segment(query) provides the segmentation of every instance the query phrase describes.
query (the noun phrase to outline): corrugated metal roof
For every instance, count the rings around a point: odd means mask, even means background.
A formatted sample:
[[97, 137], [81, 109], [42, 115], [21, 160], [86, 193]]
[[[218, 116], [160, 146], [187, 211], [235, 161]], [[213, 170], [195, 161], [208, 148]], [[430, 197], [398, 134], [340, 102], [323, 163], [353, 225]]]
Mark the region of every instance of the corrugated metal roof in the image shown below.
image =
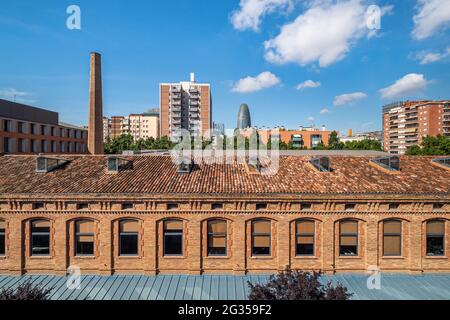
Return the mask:
[[[86, 275], [81, 277], [80, 290], [70, 290], [67, 286], [68, 277], [47, 275], [26, 275], [21, 277], [7, 276], [0, 276], [0, 289], [15, 288], [22, 283], [30, 281], [34, 284], [53, 289], [50, 299], [55, 300], [246, 300], [248, 293], [247, 281], [254, 283], [265, 283], [270, 276], [260, 275], [239, 276], [225, 275], [207, 275], [199, 276], [177, 275], [142, 276], [137, 275], [129, 276], [122, 275], [106, 276]], [[402, 274], [382, 274], [381, 290], [369, 290], [366, 285], [367, 277], [363, 275], [344, 274], [346, 275], [323, 276], [323, 282], [340, 282], [350, 290], [355, 295], [351, 299], [360, 300], [435, 300], [450, 300], [450, 274], [417, 276]]]

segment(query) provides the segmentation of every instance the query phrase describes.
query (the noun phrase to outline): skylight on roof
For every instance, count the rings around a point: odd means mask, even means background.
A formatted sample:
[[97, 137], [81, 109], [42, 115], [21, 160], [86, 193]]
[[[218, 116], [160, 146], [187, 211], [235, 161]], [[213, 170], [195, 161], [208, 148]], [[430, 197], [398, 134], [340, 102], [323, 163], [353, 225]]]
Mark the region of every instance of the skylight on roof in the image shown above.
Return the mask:
[[321, 156], [323, 157], [316, 157], [309, 160], [309, 161], [314, 168], [320, 172], [330, 172], [332, 171], [331, 166], [331, 162], [329, 157]]
[[36, 172], [39, 173], [47, 173], [55, 170], [61, 167], [70, 162], [70, 160], [60, 158], [48, 157], [44, 156], [40, 156], [36, 158]]
[[179, 160], [177, 171], [178, 173], [187, 174], [191, 172], [193, 168], [194, 164], [193, 160], [189, 158], [183, 158]]
[[108, 172], [115, 173], [126, 170], [131, 170], [133, 167], [133, 162], [130, 160], [124, 158], [116, 157], [108, 157], [107, 162], [107, 168]]
[[445, 157], [447, 158], [437, 158], [432, 160], [432, 164], [433, 163], [440, 166], [444, 167], [448, 169], [450, 169], [450, 157]]
[[382, 157], [370, 160], [371, 162], [372, 163], [386, 170], [393, 172], [399, 172], [400, 170], [400, 157], [398, 156], [389, 156], [387, 157]]

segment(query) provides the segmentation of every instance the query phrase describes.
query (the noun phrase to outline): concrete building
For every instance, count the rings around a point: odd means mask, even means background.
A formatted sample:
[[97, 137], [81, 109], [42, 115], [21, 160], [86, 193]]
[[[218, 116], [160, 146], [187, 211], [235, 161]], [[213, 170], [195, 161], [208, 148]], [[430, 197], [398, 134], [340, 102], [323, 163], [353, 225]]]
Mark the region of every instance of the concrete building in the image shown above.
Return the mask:
[[103, 120], [103, 125], [104, 139], [108, 138], [112, 139], [124, 134], [130, 134], [134, 140], [152, 138], [159, 138], [159, 113], [153, 112], [149, 113], [137, 114], [131, 114], [128, 116], [114, 116], [110, 118], [104, 117]]
[[58, 113], [26, 105], [0, 99], [0, 154], [24, 154], [47, 153], [59, 154], [62, 153], [87, 153], [88, 131], [81, 127], [76, 126], [60, 122]]
[[161, 136], [165, 136], [175, 140], [179, 139], [180, 135], [180, 130], [184, 129], [190, 132], [191, 136], [207, 136], [212, 128], [212, 98], [210, 84], [206, 83], [196, 83], [194, 74], [192, 72], [190, 81], [175, 83], [160, 83], [160, 120]]
[[339, 137], [340, 142], [346, 143], [347, 142], [357, 142], [365, 140], [375, 140], [380, 142], [380, 143], [384, 142], [382, 140], [383, 134], [381, 131], [367, 132], [353, 134], [353, 132], [350, 133], [351, 128], [349, 131], [349, 135], [348, 135], [344, 137]]
[[393, 154], [404, 154], [408, 147], [421, 144], [424, 137], [429, 136], [445, 135], [450, 137], [450, 101], [415, 101], [397, 102], [383, 107], [383, 138], [385, 150]]

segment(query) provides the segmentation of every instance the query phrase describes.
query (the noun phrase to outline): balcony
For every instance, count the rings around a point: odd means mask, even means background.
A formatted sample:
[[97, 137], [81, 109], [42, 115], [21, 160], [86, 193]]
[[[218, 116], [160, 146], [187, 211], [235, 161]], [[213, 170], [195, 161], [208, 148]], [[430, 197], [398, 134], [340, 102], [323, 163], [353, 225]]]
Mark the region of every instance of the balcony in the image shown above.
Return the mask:
[[201, 97], [197, 94], [191, 94], [189, 98], [192, 100], [197, 100]]
[[181, 107], [172, 106], [171, 108], [172, 112], [181, 112]]
[[190, 106], [198, 106], [199, 105], [198, 101], [194, 101], [196, 100], [192, 101], [191, 99], [190, 104]]
[[198, 88], [190, 88], [189, 91], [189, 93], [198, 93], [198, 91], [199, 93]]
[[171, 95], [171, 99], [173, 100], [177, 100], [181, 99], [181, 94], [177, 93], [177, 94], [172, 93]]
[[171, 105], [174, 106], [181, 106], [181, 101], [179, 100], [177, 101], [171, 101]]

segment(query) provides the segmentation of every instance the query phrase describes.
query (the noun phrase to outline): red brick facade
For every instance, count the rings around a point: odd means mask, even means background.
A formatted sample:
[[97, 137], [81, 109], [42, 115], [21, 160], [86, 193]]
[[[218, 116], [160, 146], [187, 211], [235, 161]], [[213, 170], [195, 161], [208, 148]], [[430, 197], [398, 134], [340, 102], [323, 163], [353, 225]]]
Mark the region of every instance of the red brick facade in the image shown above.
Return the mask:
[[[322, 270], [326, 272], [363, 272], [370, 266], [379, 266], [383, 271], [422, 272], [450, 272], [449, 254], [450, 250], [450, 210], [449, 205], [439, 212], [433, 212], [432, 205], [421, 201], [405, 203], [398, 212], [388, 212], [384, 201], [373, 200], [361, 203], [355, 212], [342, 211], [342, 203], [331, 201], [315, 204], [312, 212], [301, 212], [298, 205], [286, 200], [270, 203], [267, 212], [254, 211], [255, 202], [247, 200], [225, 202], [224, 210], [211, 211], [211, 203], [207, 201], [197, 201], [181, 202], [179, 211], [167, 212], [163, 201], [146, 201], [135, 204], [136, 212], [121, 211], [118, 203], [105, 202], [101, 205], [93, 202], [88, 211], [77, 211], [74, 202], [62, 200], [56, 202], [48, 202], [43, 210], [30, 210], [18, 200], [2, 205], [0, 218], [6, 222], [6, 255], [0, 258], [0, 272], [8, 274], [37, 273], [54, 273], [63, 274], [69, 266], [78, 265], [84, 273], [110, 274], [115, 273], [136, 273], [140, 274], [171, 273], [197, 274], [204, 273], [266, 273], [281, 270], [287, 266], [305, 270]], [[74, 221], [85, 218], [94, 220], [96, 228], [94, 257], [76, 257], [74, 249]], [[140, 224], [138, 256], [120, 257], [118, 250], [118, 222], [122, 219], [136, 219]], [[183, 221], [183, 255], [174, 257], [162, 255], [162, 222], [166, 219], [179, 219]], [[222, 219], [227, 221], [227, 256], [208, 256], [206, 250], [206, 222], [210, 219]], [[50, 255], [46, 257], [34, 257], [30, 252], [30, 222], [34, 219], [47, 219], [51, 222], [50, 245]], [[250, 222], [256, 218], [271, 220], [271, 256], [252, 256]], [[397, 257], [383, 257], [382, 223], [388, 219], [402, 220], [402, 254]], [[295, 223], [299, 218], [315, 221], [314, 256], [302, 257], [295, 255]], [[426, 223], [431, 220], [446, 221], [445, 255], [436, 257], [427, 256], [425, 250], [426, 242]], [[347, 219], [358, 220], [358, 256], [339, 256], [339, 223]], [[11, 211], [11, 207], [23, 209]]]
[[[69, 266], [79, 266], [84, 273], [110, 274], [114, 273], [137, 274], [174, 273], [194, 274], [207, 273], [268, 273], [283, 269], [288, 266], [305, 270], [322, 270], [326, 272], [364, 272], [370, 266], [378, 266], [384, 271], [417, 273], [424, 272], [450, 272], [450, 170], [433, 165], [428, 157], [402, 157], [402, 170], [394, 175], [368, 164], [369, 157], [331, 157], [333, 172], [319, 172], [307, 164], [307, 157], [281, 157], [279, 172], [273, 176], [249, 175], [242, 164], [200, 164], [197, 169], [188, 174], [179, 174], [169, 156], [146, 156], [130, 157], [133, 161], [133, 168], [113, 174], [106, 172], [106, 156], [71, 156], [68, 164], [49, 173], [35, 173], [35, 157], [1, 156], [0, 163], [0, 230], [4, 225], [6, 244], [5, 256], [0, 256], [0, 273], [10, 274], [35, 273], [65, 273]], [[48, 256], [35, 256], [30, 252], [31, 223], [35, 218], [50, 221], [50, 247]], [[138, 221], [138, 254], [134, 256], [119, 256], [119, 222], [124, 218]], [[182, 221], [182, 256], [163, 255], [163, 220], [176, 219]], [[92, 256], [76, 256], [75, 251], [75, 220], [88, 219], [94, 222], [94, 248]], [[220, 219], [226, 222], [226, 256], [208, 256], [207, 220]], [[252, 223], [256, 218], [270, 221], [270, 254], [266, 256], [252, 254]], [[314, 221], [313, 244], [313, 256], [296, 256], [296, 222], [300, 219]], [[356, 240], [357, 254], [349, 256], [340, 254], [342, 221], [357, 221]], [[427, 227], [429, 221], [438, 222], [442, 227], [443, 255], [427, 255]], [[383, 252], [387, 236], [384, 222], [392, 220], [400, 222], [399, 240], [399, 254], [389, 256]]]

